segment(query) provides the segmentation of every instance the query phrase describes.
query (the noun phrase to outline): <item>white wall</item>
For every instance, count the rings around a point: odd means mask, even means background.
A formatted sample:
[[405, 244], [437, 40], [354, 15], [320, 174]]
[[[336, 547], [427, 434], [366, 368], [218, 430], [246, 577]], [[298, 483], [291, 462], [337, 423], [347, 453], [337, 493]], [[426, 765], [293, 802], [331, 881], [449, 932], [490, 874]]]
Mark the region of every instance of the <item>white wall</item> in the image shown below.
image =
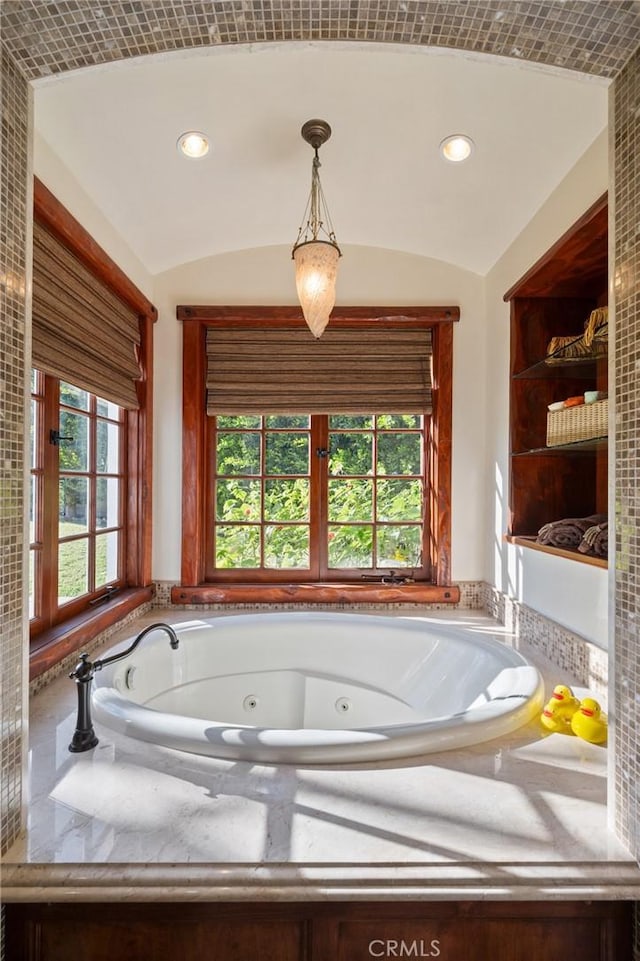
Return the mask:
[[[486, 425], [485, 408], [483, 285], [482, 277], [441, 262], [388, 250], [344, 246], [338, 281], [338, 302], [341, 306], [362, 305], [459, 305], [462, 319], [454, 325], [453, 415], [452, 570], [453, 580], [478, 580], [484, 578], [486, 478], [483, 469]], [[153, 575], [158, 580], [178, 580], [180, 571], [181, 479], [181, 326], [176, 319], [177, 304], [296, 304], [290, 247], [274, 246], [226, 254], [187, 264], [156, 276], [153, 297], [159, 313], [155, 342], [154, 540]]]
[[123, 238], [81, 187], [74, 176], [41, 136], [34, 130], [34, 173], [87, 231], [141, 291], [152, 300], [153, 278]]
[[487, 553], [485, 561], [486, 579], [501, 591], [593, 641], [603, 648], [607, 647], [607, 571], [574, 561], [543, 554], [504, 543], [503, 536], [507, 528], [509, 462], [508, 455], [509, 367], [509, 305], [503, 302], [503, 295], [606, 190], [608, 182], [608, 154], [607, 135], [605, 131], [584, 155], [486, 277], [487, 387], [487, 421], [486, 474], [488, 483], [486, 512], [489, 522], [486, 543]]

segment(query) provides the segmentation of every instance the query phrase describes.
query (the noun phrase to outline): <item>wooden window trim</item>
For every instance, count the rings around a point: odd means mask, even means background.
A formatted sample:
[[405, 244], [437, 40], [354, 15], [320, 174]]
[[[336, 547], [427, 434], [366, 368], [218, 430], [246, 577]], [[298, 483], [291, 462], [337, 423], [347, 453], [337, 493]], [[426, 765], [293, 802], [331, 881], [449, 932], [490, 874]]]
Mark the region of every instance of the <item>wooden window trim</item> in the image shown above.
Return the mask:
[[157, 319], [157, 309], [38, 178], [34, 178], [34, 218], [58, 237], [91, 271], [138, 314], [141, 340], [139, 354], [141, 377], [135, 384], [140, 408], [127, 412], [126, 534], [127, 546], [124, 573], [124, 589], [102, 607], [84, 612], [40, 633], [30, 655], [31, 676], [36, 677], [82, 644], [88, 643], [104, 629], [115, 624], [132, 610], [151, 599], [152, 565], [152, 516], [153, 326]]
[[[42, 486], [45, 496], [39, 503], [39, 514], [37, 527], [43, 531], [40, 562], [42, 583], [40, 587], [45, 617], [34, 616], [30, 621], [31, 642], [56, 624], [67, 622], [80, 614], [103, 593], [107, 585], [96, 586], [60, 605], [57, 580], [55, 575], [60, 538], [58, 528], [58, 485], [54, 477], [98, 477], [95, 467], [95, 446], [89, 445], [92, 452], [86, 471], [76, 473], [59, 471], [57, 448], [48, 441], [48, 426], [59, 425], [60, 410], [60, 380], [41, 373], [44, 387], [44, 415], [40, 428], [38, 442], [43, 452]], [[126, 528], [123, 523], [124, 505], [122, 497], [116, 529], [119, 533], [119, 577], [108, 584], [112, 589], [121, 590], [126, 584], [124, 571], [127, 554]], [[118, 473], [123, 493], [127, 491], [128, 464], [125, 440], [127, 435], [127, 410], [120, 421], [119, 450], [120, 469]], [[97, 414], [95, 395], [90, 395], [93, 399], [87, 409], [77, 409], [77, 413], [86, 417], [92, 435], [102, 417]], [[95, 543], [99, 533], [96, 529], [91, 534], [89, 528], [77, 539]], [[91, 521], [95, 521], [95, 504], [90, 507]], [[42, 524], [42, 514], [48, 519], [48, 527]], [[95, 558], [92, 567], [95, 576]]]
[[430, 453], [429, 501], [430, 529], [429, 559], [432, 572], [432, 583], [400, 585], [349, 583], [347, 577], [339, 583], [257, 583], [248, 576], [246, 584], [227, 584], [205, 580], [206, 534], [206, 436], [207, 430], [206, 397], [206, 326], [217, 323], [250, 327], [258, 322], [276, 326], [299, 325], [301, 311], [296, 307], [256, 307], [179, 306], [176, 316], [183, 325], [183, 419], [181, 584], [172, 590], [171, 599], [176, 604], [219, 603], [256, 603], [407, 602], [411, 603], [452, 602], [459, 601], [459, 590], [451, 584], [451, 476], [453, 323], [459, 320], [459, 309], [454, 307], [354, 307], [333, 310], [331, 324], [355, 327], [376, 323], [385, 327], [430, 326], [433, 331], [433, 411], [429, 435]]
[[153, 590], [151, 586], [129, 588], [118, 592], [114, 597], [103, 605], [58, 624], [42, 633], [32, 642], [29, 661], [29, 680], [33, 680], [82, 647], [88, 644], [102, 632], [115, 625], [126, 616], [153, 598]]
[[[317, 511], [318, 504], [311, 501], [310, 519], [307, 523], [311, 539], [321, 540], [315, 564], [310, 563], [309, 569], [268, 569], [264, 567], [250, 569], [245, 572], [255, 584], [281, 585], [286, 582], [307, 584], [311, 582], [322, 584], [349, 581], [360, 584], [362, 574], [370, 574], [370, 570], [329, 568], [328, 547], [325, 537], [330, 523], [327, 517], [328, 484], [333, 476], [325, 474], [323, 482], [319, 479], [321, 472], [326, 469], [321, 460], [312, 453], [316, 448], [329, 448], [331, 430], [329, 423], [330, 415], [312, 414], [308, 433], [310, 441], [310, 488], [323, 503], [322, 509]], [[423, 525], [422, 556], [427, 560], [410, 568], [400, 567], [399, 573], [410, 574], [423, 585], [431, 585], [433, 581], [429, 550], [429, 502], [427, 502]], [[243, 578], [242, 569], [215, 569], [214, 552], [209, 541], [204, 574], [204, 583], [220, 585], [242, 582]], [[214, 457], [208, 456], [205, 484], [206, 498], [205, 517], [213, 517], [215, 509], [215, 480], [217, 476], [213, 467]], [[425, 465], [430, 449], [430, 415], [425, 415], [425, 425], [419, 430], [403, 428], [398, 430], [403, 433], [421, 433], [423, 441], [421, 452]], [[207, 450], [212, 454], [216, 446], [215, 416], [207, 415], [205, 426]], [[375, 531], [380, 530], [384, 525], [373, 519], [370, 524]], [[251, 480], [269, 479], [267, 474], [250, 475]], [[269, 434], [270, 429], [263, 426], [256, 430]], [[423, 470], [420, 479], [426, 478]], [[320, 518], [321, 513], [325, 518], [324, 523]], [[371, 432], [377, 432], [377, 428], [372, 428]], [[381, 574], [374, 572], [374, 577]]]

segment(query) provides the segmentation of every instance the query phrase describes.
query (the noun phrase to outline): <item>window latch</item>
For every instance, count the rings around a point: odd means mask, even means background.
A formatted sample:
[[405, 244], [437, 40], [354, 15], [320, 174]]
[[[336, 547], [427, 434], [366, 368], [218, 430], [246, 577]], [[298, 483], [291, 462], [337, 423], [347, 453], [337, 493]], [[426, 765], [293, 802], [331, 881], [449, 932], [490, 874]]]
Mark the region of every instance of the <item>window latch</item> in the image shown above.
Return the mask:
[[49, 440], [50, 444], [55, 446], [59, 446], [61, 441], [72, 441], [75, 439], [71, 436], [62, 436], [57, 429], [50, 429], [49, 436]]
[[105, 590], [103, 594], [92, 600], [88, 602], [90, 606], [95, 606], [106, 602], [110, 600], [114, 595], [118, 593], [119, 588], [113, 585], [109, 585]]
[[329, 455], [329, 450], [324, 448], [316, 448], [316, 455], [320, 458], [325, 458]]

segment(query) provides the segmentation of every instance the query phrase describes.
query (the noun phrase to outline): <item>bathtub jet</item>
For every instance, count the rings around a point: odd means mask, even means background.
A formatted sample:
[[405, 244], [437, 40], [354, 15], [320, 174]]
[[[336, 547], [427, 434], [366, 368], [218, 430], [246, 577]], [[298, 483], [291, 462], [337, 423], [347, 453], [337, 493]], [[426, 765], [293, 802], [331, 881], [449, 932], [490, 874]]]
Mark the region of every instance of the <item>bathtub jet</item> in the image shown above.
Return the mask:
[[441, 623], [438, 619], [331, 613], [290, 612], [223, 616], [175, 625], [180, 649], [170, 656], [159, 636], [126, 659], [106, 665], [95, 678], [92, 702], [96, 720], [120, 733], [177, 750], [223, 758], [280, 763], [335, 763], [408, 757], [470, 745], [505, 735], [530, 721], [541, 710], [545, 696], [540, 675], [520, 654], [493, 637]]

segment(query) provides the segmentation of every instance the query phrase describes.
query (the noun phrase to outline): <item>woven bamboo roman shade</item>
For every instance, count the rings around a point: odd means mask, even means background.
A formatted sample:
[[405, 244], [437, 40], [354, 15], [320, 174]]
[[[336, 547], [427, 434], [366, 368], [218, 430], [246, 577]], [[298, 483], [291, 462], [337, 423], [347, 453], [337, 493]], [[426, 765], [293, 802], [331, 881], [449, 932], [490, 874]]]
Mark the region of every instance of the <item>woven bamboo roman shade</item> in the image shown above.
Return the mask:
[[208, 415], [255, 413], [431, 413], [431, 330], [412, 329], [360, 327], [327, 329], [320, 340], [311, 339], [306, 328], [232, 328], [221, 325], [207, 327], [207, 411]]
[[134, 383], [141, 376], [136, 354], [140, 339], [138, 316], [86, 267], [52, 234], [36, 221], [34, 227], [33, 280], [33, 338], [32, 365], [44, 372], [73, 384], [125, 408], [133, 409], [139, 407]]

